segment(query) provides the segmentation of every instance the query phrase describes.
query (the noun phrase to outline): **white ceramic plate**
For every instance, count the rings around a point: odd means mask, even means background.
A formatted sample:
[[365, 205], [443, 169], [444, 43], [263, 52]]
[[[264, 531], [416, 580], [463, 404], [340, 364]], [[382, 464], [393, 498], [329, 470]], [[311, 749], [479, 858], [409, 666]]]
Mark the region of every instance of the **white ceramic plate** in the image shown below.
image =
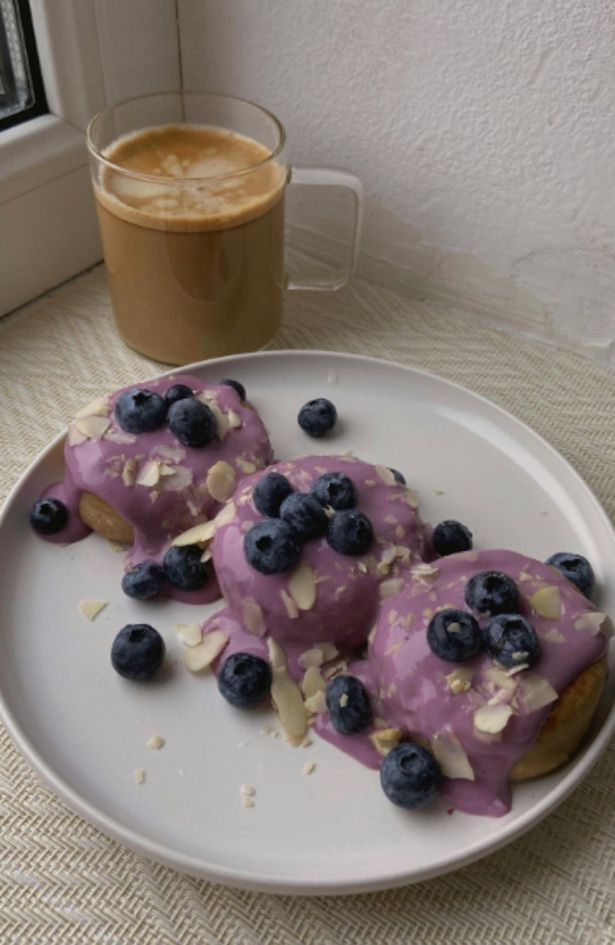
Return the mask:
[[[219, 697], [213, 676], [193, 676], [179, 663], [165, 679], [149, 685], [133, 685], [117, 677], [108, 663], [111, 640], [123, 624], [146, 619], [163, 632], [173, 658], [181, 655], [173, 624], [203, 619], [209, 610], [171, 602], [140, 603], [128, 600], [121, 592], [122, 557], [96, 536], [64, 548], [40, 541], [27, 526], [27, 511], [44, 486], [62, 475], [61, 437], [38, 458], [14, 490], [0, 520], [0, 639], [0, 706], [4, 723], [31, 764], [74, 811], [144, 855], [200, 877], [253, 889], [310, 894], [373, 890], [429, 878], [468, 863], [517, 837], [559, 804], [589, 771], [615, 728], [613, 673], [589, 740], [572, 764], [553, 775], [515, 788], [512, 813], [499, 820], [446, 812], [443, 807], [413, 813], [394, 808], [381, 793], [377, 774], [318, 739], [305, 750], [259, 733], [271, 714], [236, 712]], [[510, 547], [542, 559], [558, 550], [579, 550], [595, 564], [601, 608], [615, 612], [615, 536], [604, 511], [586, 485], [560, 455], [523, 424], [479, 396], [429, 374], [372, 359], [317, 352], [270, 352], [210, 362], [188, 369], [211, 380], [230, 375], [241, 380], [268, 426], [278, 459], [309, 452], [352, 450], [361, 457], [401, 469], [420, 496], [422, 516], [432, 523], [455, 516], [472, 527], [477, 547]], [[336, 435], [325, 442], [310, 441], [296, 425], [297, 409], [308, 399], [327, 394], [337, 404], [340, 420]], [[110, 602], [92, 624], [79, 615], [77, 603], [87, 597]], [[241, 807], [240, 784], [256, 787], [255, 808]], [[163, 735], [167, 745], [158, 752], [145, 747], [151, 734]], [[138, 787], [132, 775], [138, 766], [146, 770], [146, 782]], [[301, 771], [313, 759], [318, 767], [308, 778]]]

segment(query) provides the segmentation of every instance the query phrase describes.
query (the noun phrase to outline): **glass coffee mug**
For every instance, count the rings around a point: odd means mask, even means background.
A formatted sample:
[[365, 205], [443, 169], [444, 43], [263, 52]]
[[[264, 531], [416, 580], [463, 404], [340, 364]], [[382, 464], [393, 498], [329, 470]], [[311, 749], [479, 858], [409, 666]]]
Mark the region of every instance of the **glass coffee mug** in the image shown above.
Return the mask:
[[[363, 205], [361, 181], [347, 172], [325, 168], [290, 168], [285, 159], [285, 129], [273, 114], [249, 102], [227, 96], [202, 93], [162, 93], [131, 99], [101, 111], [88, 125], [87, 142], [112, 303], [119, 333], [129, 346], [154, 359], [175, 365], [264, 347], [280, 326], [285, 288], [336, 289], [345, 284], [352, 273], [357, 252]], [[293, 182], [303, 185], [334, 185], [348, 188], [353, 196], [348, 261], [342, 275], [332, 281], [288, 282], [284, 265], [284, 200], [286, 187]]]

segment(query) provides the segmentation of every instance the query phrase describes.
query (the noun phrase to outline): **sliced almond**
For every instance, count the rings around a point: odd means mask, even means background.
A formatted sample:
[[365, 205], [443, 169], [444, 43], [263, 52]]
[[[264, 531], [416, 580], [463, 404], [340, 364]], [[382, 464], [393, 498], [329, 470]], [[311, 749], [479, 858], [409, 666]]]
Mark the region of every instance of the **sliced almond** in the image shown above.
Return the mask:
[[547, 641], [551, 643], [566, 643], [566, 638], [560, 631], [557, 626], [553, 626], [544, 634], [542, 638]]
[[289, 578], [288, 585], [290, 594], [300, 610], [308, 611], [314, 606], [316, 599], [316, 583], [314, 570], [310, 564], [306, 563], [301, 563], [295, 569]]
[[382, 582], [379, 587], [379, 594], [381, 599], [385, 599], [398, 593], [403, 589], [404, 581], [402, 578], [392, 578]]
[[326, 662], [336, 658], [339, 654], [339, 650], [337, 648], [335, 644], [329, 641], [325, 641], [318, 644], [318, 648], [322, 651], [323, 655], [323, 661]]
[[84, 599], [79, 604], [79, 612], [90, 621], [93, 621], [100, 612], [106, 607], [108, 602], [104, 601], [89, 599]]
[[292, 744], [299, 745], [305, 736], [307, 729], [307, 713], [299, 688], [289, 675], [286, 656], [281, 646], [274, 640], [270, 638], [268, 642], [268, 648], [272, 670], [272, 680], [271, 695], [272, 701], [280, 717], [280, 721], [288, 739]]
[[517, 698], [520, 699], [524, 708], [527, 713], [531, 713], [550, 704], [558, 699], [558, 693], [547, 679], [539, 674], [531, 671], [527, 671], [521, 675], [518, 689]]
[[235, 462], [238, 467], [244, 474], [248, 475], [257, 471], [257, 467], [255, 463], [245, 459], [242, 457], [238, 457]]
[[82, 435], [88, 439], [99, 440], [111, 425], [111, 421], [108, 417], [98, 416], [87, 416], [74, 421], [76, 428]]
[[241, 418], [234, 409], [228, 409], [227, 414], [228, 422], [231, 429], [236, 429], [241, 428], [242, 424]]
[[316, 763], [312, 761], [306, 763], [303, 767], [303, 775], [310, 775], [314, 771], [316, 767]]
[[229, 421], [227, 416], [213, 400], [207, 400], [206, 403], [216, 418], [218, 438], [223, 441], [229, 431], [230, 427]]
[[266, 626], [262, 608], [256, 601], [250, 600], [245, 600], [242, 605], [242, 613], [243, 623], [248, 632], [255, 636], [262, 637], [266, 631]]
[[561, 617], [561, 597], [559, 588], [555, 586], [547, 586], [537, 591], [528, 598], [528, 602], [539, 616], [548, 619], [559, 620]]
[[157, 735], [152, 735], [147, 742], [147, 747], [151, 749], [158, 750], [162, 748], [166, 743], [164, 737]]
[[295, 601], [283, 588], [280, 592], [280, 596], [288, 617], [291, 619], [296, 619], [299, 615], [299, 610]]
[[229, 500], [225, 504], [214, 519], [215, 527], [216, 529], [231, 522], [236, 514], [236, 507], [233, 501]]
[[143, 768], [138, 768], [134, 771], [133, 775], [135, 782], [140, 785], [144, 783], [146, 779], [146, 774]]
[[245, 784], [240, 785], [240, 793], [244, 796], [250, 797], [254, 796], [256, 792], [255, 788], [251, 785]]
[[387, 485], [395, 485], [396, 481], [393, 473], [388, 467], [381, 465], [376, 465], [375, 468], [378, 475], [381, 480]]
[[444, 776], [453, 779], [475, 780], [475, 775], [466, 753], [461, 743], [455, 733], [447, 729], [436, 734], [430, 743], [434, 755], [439, 764]]
[[156, 485], [160, 478], [160, 468], [161, 464], [159, 460], [149, 460], [140, 467], [136, 480], [136, 484], [147, 487], [151, 487]]
[[186, 452], [183, 448], [168, 446], [166, 444], [162, 444], [155, 447], [152, 451], [161, 460], [176, 464], [182, 461], [186, 457]]
[[224, 502], [231, 497], [235, 489], [236, 483], [235, 469], [228, 463], [222, 460], [217, 462], [210, 468], [206, 478], [206, 485], [211, 496], [218, 502]]
[[92, 416], [107, 416], [110, 410], [110, 406], [107, 398], [100, 398], [83, 407], [74, 414], [74, 419], [80, 419]]
[[213, 630], [203, 636], [202, 642], [187, 648], [184, 654], [184, 662], [187, 668], [192, 672], [199, 672], [210, 667], [213, 662], [226, 646], [229, 639], [228, 635], [222, 630]]
[[68, 425], [68, 442], [69, 446], [77, 446], [85, 442], [88, 438], [81, 433], [77, 428], [76, 423], [73, 422]]
[[211, 540], [215, 533], [216, 525], [215, 519], [194, 526], [174, 538], [172, 544], [174, 546], [184, 546], [194, 544], [204, 544]]
[[428, 563], [421, 563], [411, 568], [411, 574], [414, 579], [422, 583], [429, 584], [434, 582], [438, 576], [439, 572], [439, 569], [433, 565]]
[[497, 734], [503, 731], [513, 713], [512, 709], [508, 704], [502, 703], [494, 705], [485, 704], [478, 708], [474, 713], [473, 719], [475, 728], [480, 732], [488, 734]]
[[179, 638], [184, 645], [189, 647], [193, 647], [201, 643], [203, 636], [201, 626], [197, 623], [189, 623], [185, 624], [179, 624], [175, 625], [176, 632]]
[[402, 733], [399, 728], [387, 727], [376, 731], [369, 736], [371, 743], [379, 754], [384, 756], [399, 743]]
[[593, 635], [602, 632], [609, 638], [613, 635], [613, 624], [610, 618], [607, 614], [596, 611], [587, 611], [575, 619], [574, 624], [575, 630], [588, 632]]
[[327, 710], [325, 693], [323, 691], [319, 691], [305, 700], [305, 709], [311, 714], [324, 714]]
[[454, 695], [459, 695], [470, 689], [474, 672], [473, 668], [467, 667], [458, 667], [445, 677], [449, 688]]
[[135, 483], [135, 475], [137, 468], [137, 461], [133, 458], [129, 458], [123, 464], [121, 476], [123, 484], [127, 487], [130, 488], [134, 487]]
[[132, 444], [137, 441], [137, 437], [121, 430], [108, 429], [104, 434], [102, 438], [106, 441], [109, 441], [120, 444]]
[[305, 672], [301, 684], [301, 688], [305, 698], [309, 698], [320, 691], [325, 691], [326, 687], [326, 682], [321, 673], [319, 668], [315, 666], [309, 666]]
[[320, 667], [323, 663], [325, 661], [322, 649], [317, 647], [306, 650], [298, 656], [298, 664], [302, 669], [306, 670], [310, 667]]

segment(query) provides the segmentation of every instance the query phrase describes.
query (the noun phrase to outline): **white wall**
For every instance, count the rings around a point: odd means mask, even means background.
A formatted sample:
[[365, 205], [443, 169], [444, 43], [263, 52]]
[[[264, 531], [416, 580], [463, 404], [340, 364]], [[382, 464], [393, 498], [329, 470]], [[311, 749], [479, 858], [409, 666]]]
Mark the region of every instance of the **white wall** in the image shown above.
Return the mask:
[[361, 177], [370, 198], [361, 266], [364, 273], [409, 293], [476, 310], [533, 333], [585, 347], [599, 357], [615, 359], [615, 9], [608, 0], [178, 0], [184, 87], [225, 91], [255, 100], [274, 110], [287, 126], [294, 161], [347, 166]]

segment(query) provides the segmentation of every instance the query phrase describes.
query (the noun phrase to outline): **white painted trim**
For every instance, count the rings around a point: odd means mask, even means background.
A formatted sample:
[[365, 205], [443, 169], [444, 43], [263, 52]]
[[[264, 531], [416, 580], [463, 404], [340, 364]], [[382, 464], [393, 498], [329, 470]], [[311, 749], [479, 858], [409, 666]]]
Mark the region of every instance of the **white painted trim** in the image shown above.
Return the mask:
[[90, 117], [105, 105], [135, 95], [180, 87], [180, 72], [174, 0], [43, 0], [31, 0], [32, 16], [50, 113], [0, 134], [0, 264], [0, 315], [8, 312], [100, 260], [102, 255], [94, 206], [89, 185], [84, 131]]

